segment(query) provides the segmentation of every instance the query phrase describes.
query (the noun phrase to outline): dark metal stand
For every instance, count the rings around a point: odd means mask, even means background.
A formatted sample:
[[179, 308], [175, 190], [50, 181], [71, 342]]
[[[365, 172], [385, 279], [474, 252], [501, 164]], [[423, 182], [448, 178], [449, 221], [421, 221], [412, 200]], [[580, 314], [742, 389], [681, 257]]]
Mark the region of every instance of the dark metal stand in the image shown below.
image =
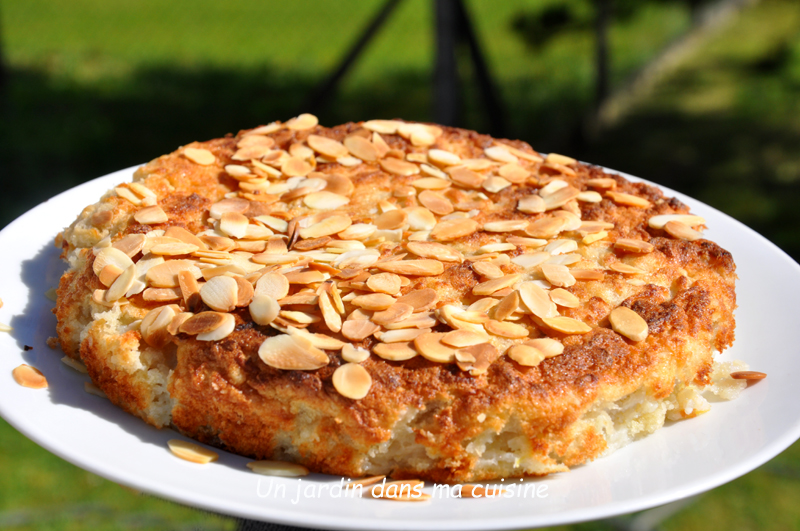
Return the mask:
[[[436, 31], [436, 56], [433, 80], [433, 117], [436, 122], [446, 125], [458, 125], [461, 108], [461, 94], [458, 67], [458, 46], [465, 43], [469, 51], [477, 82], [489, 124], [489, 133], [495, 136], [503, 136], [505, 125], [503, 107], [484, 55], [463, 0], [434, 0]], [[339, 64], [312, 93], [304, 109], [317, 113], [328, 103], [342, 79], [364, 51], [370, 42], [394, 12], [401, 0], [387, 0], [370, 22]]]

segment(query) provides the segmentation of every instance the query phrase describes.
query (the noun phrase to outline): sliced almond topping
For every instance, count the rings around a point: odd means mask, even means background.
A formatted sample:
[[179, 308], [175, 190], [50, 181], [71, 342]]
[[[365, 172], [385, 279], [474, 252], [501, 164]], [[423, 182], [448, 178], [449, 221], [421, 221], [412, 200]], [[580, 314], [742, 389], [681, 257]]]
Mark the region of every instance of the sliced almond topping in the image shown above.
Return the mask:
[[503, 298], [498, 304], [493, 307], [491, 315], [494, 320], [503, 321], [514, 313], [520, 305], [520, 298], [519, 291], [515, 290]]
[[250, 202], [242, 198], [237, 197], [235, 198], [225, 198], [212, 205], [209, 211], [210, 216], [215, 219], [220, 219], [223, 213], [228, 212], [236, 212], [242, 214], [247, 211], [250, 205]]
[[168, 306], [161, 306], [150, 311], [142, 320], [140, 327], [140, 332], [145, 342], [149, 345], [155, 348], [162, 348], [171, 341], [171, 336], [168, 331], [167, 328], [176, 314], [172, 307]]
[[604, 230], [599, 232], [586, 235], [582, 239], [582, 243], [586, 245], [591, 245], [591, 244], [604, 239], [608, 236], [608, 232]]
[[132, 258], [142, 250], [146, 239], [143, 234], [131, 234], [124, 237], [112, 244], [113, 247], [121, 251]]
[[544, 354], [545, 358], [551, 358], [560, 355], [564, 352], [564, 344], [557, 340], [552, 338], [538, 338], [525, 341], [525, 344], [536, 348]]
[[521, 184], [530, 176], [530, 172], [519, 165], [515, 163], [508, 163], [498, 168], [498, 174], [502, 177], [513, 183]]
[[100, 250], [95, 257], [92, 267], [95, 274], [99, 277], [104, 269], [109, 265], [114, 265], [116, 269], [108, 270], [104, 278], [112, 283], [115, 277], [134, 263], [129, 256], [122, 251], [113, 247], [107, 247]]
[[181, 294], [177, 288], [148, 288], [143, 291], [142, 296], [145, 301], [152, 301], [161, 302], [172, 301], [181, 299]]
[[411, 317], [405, 320], [394, 323], [390, 323], [384, 327], [388, 330], [417, 329], [427, 329], [431, 328], [437, 324], [437, 321], [427, 312], [421, 312], [412, 315]]
[[215, 276], [209, 280], [201, 287], [199, 292], [201, 298], [206, 305], [215, 310], [221, 312], [227, 312], [231, 311], [235, 308], [238, 298], [238, 284], [233, 278], [226, 276]]
[[583, 322], [572, 318], [561, 316], [545, 318], [541, 320], [549, 327], [559, 332], [566, 334], [582, 334], [590, 332], [592, 328]]
[[531, 222], [525, 230], [525, 233], [529, 236], [536, 238], [544, 238], [549, 239], [555, 237], [562, 231], [563, 231], [568, 221], [564, 218], [552, 216], [547, 216]]
[[451, 262], [462, 262], [464, 258], [462, 254], [451, 247], [441, 244], [433, 242], [408, 242], [405, 247], [413, 253], [424, 258], [433, 258], [437, 260]]
[[108, 286], [112, 285], [116, 280], [123, 272], [119, 267], [114, 264], [108, 264], [103, 268], [98, 277], [98, 278], [103, 285]]
[[306, 140], [309, 146], [317, 152], [327, 157], [334, 159], [349, 155], [348, 149], [340, 142], [336, 140], [318, 135], [310, 134]]
[[636, 312], [626, 307], [621, 306], [614, 309], [609, 315], [609, 321], [614, 331], [622, 335], [635, 342], [641, 342], [647, 338], [649, 330], [647, 322]]
[[423, 190], [418, 196], [420, 203], [434, 213], [441, 216], [451, 214], [454, 210], [452, 202], [443, 195], [437, 192], [430, 190]]
[[341, 317], [334, 307], [327, 292], [323, 290], [319, 290], [319, 305], [325, 325], [333, 332], [338, 333], [342, 327], [342, 321]]
[[380, 164], [384, 171], [388, 173], [400, 176], [409, 176], [419, 174], [420, 170], [418, 165], [413, 163], [394, 158], [385, 158], [380, 160]]
[[553, 290], [549, 293], [551, 300], [558, 305], [563, 307], [574, 308], [579, 306], [580, 300], [575, 295], [568, 291], [561, 288], [558, 288]]
[[577, 162], [574, 158], [554, 153], [550, 153], [545, 157], [546, 162], [555, 164], [570, 165], [574, 164]]
[[180, 331], [180, 327], [190, 318], [195, 314], [188, 312], [180, 312], [175, 315], [167, 327], [167, 332], [173, 336], [177, 335]]
[[169, 219], [167, 215], [161, 207], [156, 205], [139, 209], [134, 215], [134, 219], [139, 223], [148, 225], [153, 224], [165, 223]]
[[268, 295], [277, 301], [287, 296], [289, 289], [289, 280], [282, 274], [272, 272], [274, 273], [267, 273], [261, 276], [256, 283], [255, 292], [257, 294], [262, 293]]
[[287, 121], [285, 125], [288, 129], [296, 131], [308, 130], [318, 125], [319, 121], [315, 115], [307, 113], [303, 113], [298, 116]]
[[521, 198], [518, 203], [517, 208], [520, 211], [526, 213], [541, 213], [546, 211], [546, 204], [543, 198], [538, 195], [529, 195]]
[[444, 270], [444, 266], [441, 262], [436, 260], [423, 259], [421, 260], [397, 260], [386, 262], [380, 262], [373, 265], [378, 269], [384, 271], [401, 275], [424, 276], [436, 276], [442, 274]]
[[487, 342], [483, 342], [478, 344], [467, 346], [456, 351], [456, 358], [459, 368], [464, 371], [469, 370], [472, 376], [477, 376], [485, 372], [492, 363], [499, 357], [500, 353], [493, 345]]
[[511, 259], [511, 262], [525, 269], [531, 269], [547, 261], [552, 256], [547, 252], [542, 251], [533, 253], [519, 255]]
[[345, 321], [342, 326], [341, 332], [344, 337], [353, 341], [361, 341], [372, 335], [380, 329], [380, 327], [369, 320], [355, 319]]
[[461, 158], [457, 155], [448, 151], [440, 149], [430, 149], [428, 152], [428, 159], [433, 162], [441, 166], [446, 166], [458, 164], [461, 162]]
[[614, 262], [607, 267], [612, 270], [619, 273], [636, 275], [645, 273], [645, 271], [639, 268], [620, 262]]
[[598, 203], [602, 201], [602, 196], [598, 192], [590, 191], [584, 191], [579, 193], [576, 199], [581, 202]]
[[243, 277], [237, 276], [233, 278], [236, 281], [238, 289], [236, 307], [245, 307], [249, 305], [254, 296], [254, 289], [252, 284]]
[[281, 172], [285, 175], [291, 177], [308, 175], [315, 167], [305, 159], [298, 157], [290, 157], [285, 160], [281, 166]]
[[427, 310], [433, 307], [438, 300], [438, 297], [436, 291], [430, 288], [425, 288], [410, 292], [398, 299], [397, 302], [410, 305], [414, 308], [414, 312], [419, 312]]
[[472, 234], [478, 230], [479, 225], [475, 220], [468, 218], [458, 218], [439, 221], [431, 231], [430, 236], [433, 240], [440, 241], [452, 241]]
[[400, 291], [402, 282], [400, 277], [392, 273], [379, 273], [368, 278], [366, 282], [367, 287], [374, 292], [395, 295]]
[[263, 460], [246, 463], [247, 467], [255, 473], [263, 475], [283, 477], [301, 477], [309, 474], [309, 470], [305, 467], [301, 465], [293, 463], [281, 461]]
[[489, 232], [511, 232], [524, 230], [529, 226], [529, 221], [521, 219], [519, 220], [508, 220], [489, 222], [484, 224], [482, 230]]
[[117, 195], [122, 198], [127, 200], [133, 204], [137, 206], [142, 205], [142, 200], [134, 193], [128, 188], [121, 186], [114, 188]]
[[491, 159], [498, 162], [509, 163], [518, 163], [518, 158], [514, 155], [507, 149], [505, 147], [497, 146], [493, 146], [488, 148], [484, 149], [484, 154]]
[[546, 291], [533, 282], [524, 282], [519, 287], [520, 298], [530, 312], [538, 317], [543, 318], [556, 317], [558, 313], [554, 303], [550, 299]]
[[209, 333], [223, 325], [227, 314], [207, 311], [193, 315], [183, 322], [178, 328], [179, 332], [191, 335], [195, 335]]
[[397, 133], [399, 127], [404, 124], [404, 122], [393, 120], [370, 120], [362, 123], [363, 127], [371, 131], [382, 134], [393, 134]]
[[18, 384], [24, 387], [35, 389], [42, 389], [48, 387], [48, 383], [41, 371], [26, 364], [22, 364], [14, 369], [12, 372], [12, 376]]
[[766, 378], [767, 374], [762, 372], [754, 371], [738, 371], [730, 373], [730, 377], [734, 379], [759, 380]]
[[370, 355], [369, 351], [360, 347], [356, 347], [349, 343], [345, 343], [342, 348], [341, 353], [343, 360], [351, 363], [360, 363], [368, 359]]
[[368, 393], [372, 385], [372, 379], [369, 373], [363, 366], [353, 363], [345, 363], [337, 368], [333, 373], [332, 378], [332, 383], [335, 389], [344, 397], [358, 400], [364, 398]]
[[402, 227], [407, 223], [408, 215], [404, 210], [390, 210], [381, 214], [375, 219], [374, 223], [379, 230], [394, 230]]
[[510, 358], [521, 365], [534, 367], [539, 365], [545, 358], [545, 354], [533, 346], [525, 345], [515, 345], [508, 349], [507, 354]]
[[523, 326], [506, 321], [501, 321], [489, 320], [483, 325], [488, 333], [502, 337], [513, 339], [518, 339], [526, 337], [529, 335], [529, 331]]
[[322, 272], [313, 270], [307, 271], [296, 271], [288, 272], [282, 276], [284, 276], [290, 284], [300, 284], [304, 285], [322, 282], [326, 281], [326, 276]]
[[647, 242], [641, 240], [620, 238], [614, 244], [615, 248], [626, 252], [639, 253], [649, 253], [654, 250], [654, 246]]
[[268, 365], [275, 368], [285, 370], [314, 370], [328, 365], [330, 360], [325, 352], [313, 346], [310, 340], [298, 335], [278, 335], [267, 338], [261, 345], [258, 352], [260, 358]]
[[546, 264], [541, 265], [542, 272], [548, 282], [555, 286], [562, 287], [568, 287], [574, 285], [576, 281], [566, 266], [555, 264]]
[[191, 254], [199, 250], [198, 246], [182, 242], [172, 243], [165, 243], [157, 244], [150, 248], [149, 252], [154, 255], [165, 256], [174, 256]]
[[303, 201], [308, 207], [319, 210], [330, 210], [339, 208], [349, 203], [349, 199], [345, 196], [327, 191], [312, 192], [304, 196]]
[[225, 212], [221, 214], [219, 227], [222, 232], [228, 236], [235, 238], [244, 238], [247, 234], [249, 223], [249, 219], [243, 214], [236, 212]]
[[223, 315], [221, 323], [214, 329], [208, 332], [197, 334], [196, 339], [202, 341], [217, 341], [223, 339], [232, 333], [235, 328], [235, 317], [231, 314], [221, 314]]
[[577, 198], [580, 193], [580, 190], [568, 185], [561, 188], [543, 198], [546, 210], [551, 210], [565, 206], [570, 201]]
[[441, 363], [452, 363], [456, 361], [455, 356], [455, 349], [446, 345], [441, 341], [445, 334], [429, 332], [421, 335], [414, 339], [414, 345], [417, 351], [424, 357], [430, 361]]
[[577, 269], [571, 269], [570, 272], [577, 281], [602, 281], [604, 278], [604, 272], [601, 270]]
[[482, 183], [486, 180], [486, 176], [461, 166], [448, 168], [448, 172], [452, 181], [466, 188], [477, 189], [481, 187]]
[[374, 294], [363, 295], [355, 297], [351, 302], [354, 305], [369, 311], [377, 311], [384, 310], [395, 304], [396, 300], [391, 296], [384, 293], [372, 293]]
[[485, 179], [481, 185], [482, 188], [488, 192], [493, 193], [497, 193], [510, 186], [511, 186], [511, 182], [501, 177], [491, 176]]
[[183, 440], [175, 439], [168, 440], [168, 446], [171, 452], [176, 456], [184, 460], [199, 464], [207, 464], [216, 461], [219, 457], [217, 453], [195, 443]]
[[149, 268], [145, 275], [147, 282], [155, 287], [178, 287], [179, 283], [177, 275], [182, 271], [188, 271], [196, 278], [200, 277], [200, 272], [191, 260], [169, 260], [165, 262]]
[[457, 348], [463, 348], [487, 342], [489, 339], [487, 335], [468, 330], [455, 330], [445, 334], [441, 339], [441, 342], [449, 346]]
[[352, 135], [345, 138], [343, 143], [347, 150], [354, 156], [365, 161], [376, 161], [379, 157], [379, 152], [375, 145], [366, 138], [356, 135]]
[[671, 236], [675, 238], [687, 241], [694, 241], [703, 237], [702, 233], [693, 229], [687, 225], [679, 221], [668, 221], [664, 226], [664, 230]]
[[639, 208], [649, 208], [651, 205], [650, 201], [634, 195], [619, 192], [607, 191], [606, 195], [619, 205], [636, 207]]
[[407, 222], [408, 220], [409, 229], [415, 231], [428, 231], [432, 229], [436, 226], [437, 221], [433, 213], [426, 208], [422, 207], [409, 207], [402, 210], [408, 215]]
[[341, 215], [337, 214], [326, 218], [308, 227], [299, 229], [299, 234], [301, 238], [306, 239], [317, 238], [331, 235], [343, 232], [346, 229], [351, 226], [352, 222], [350, 217], [345, 214]]
[[472, 293], [475, 295], [491, 295], [497, 291], [513, 286], [522, 276], [518, 274], [511, 274], [498, 278], [492, 279], [488, 281], [478, 284], [473, 288]]
[[487, 262], [472, 262], [472, 267], [478, 274], [482, 276], [490, 279], [499, 278], [505, 275], [502, 269], [491, 263]]
[[404, 320], [408, 318], [412, 315], [414, 308], [410, 305], [402, 303], [394, 303], [388, 308], [382, 311], [378, 311], [372, 316], [371, 320], [375, 323], [382, 326]]
[[184, 148], [183, 154], [186, 158], [200, 165], [211, 165], [217, 160], [213, 153], [206, 149], [198, 148]]
[[648, 219], [648, 224], [651, 228], [658, 229], [663, 229], [666, 224], [670, 221], [676, 221], [682, 223], [687, 226], [692, 227], [705, 224], [706, 220], [700, 216], [681, 214], [668, 214], [664, 215], [660, 215], [654, 216]]
[[392, 343], [407, 342], [411, 341], [423, 333], [424, 333], [430, 330], [425, 329], [405, 328], [407, 329], [390, 330], [382, 332], [376, 333], [376, 337], [383, 343]]
[[384, 359], [392, 361], [404, 361], [417, 356], [418, 352], [411, 346], [409, 342], [395, 342], [391, 343], [380, 343], [373, 345], [372, 349], [375, 354]]
[[612, 189], [616, 188], [617, 183], [615, 179], [611, 178], [595, 178], [587, 180], [587, 185], [594, 188], [603, 189]]

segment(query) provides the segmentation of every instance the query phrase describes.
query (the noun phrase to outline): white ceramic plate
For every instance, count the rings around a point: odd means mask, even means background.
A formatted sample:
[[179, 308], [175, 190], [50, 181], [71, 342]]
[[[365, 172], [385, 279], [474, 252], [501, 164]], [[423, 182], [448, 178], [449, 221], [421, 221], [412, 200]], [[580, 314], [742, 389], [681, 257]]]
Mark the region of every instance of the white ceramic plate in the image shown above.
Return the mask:
[[[132, 167], [78, 186], [34, 208], [0, 232], [2, 299], [0, 321], [14, 326], [12, 334], [0, 333], [0, 415], [30, 439], [72, 463], [111, 480], [159, 496], [220, 513], [290, 525], [336, 529], [490, 530], [527, 528], [597, 519], [649, 508], [710, 489], [742, 475], [777, 455], [800, 436], [800, 401], [796, 397], [800, 335], [793, 304], [800, 299], [800, 267], [774, 245], [740, 223], [703, 204], [673, 192], [708, 221], [707, 237], [733, 253], [739, 274], [736, 343], [723, 357], [746, 360], [753, 369], [769, 373], [769, 378], [749, 387], [736, 401], [716, 403], [710, 413], [691, 420], [675, 423], [609, 456], [568, 472], [533, 481], [540, 496], [487, 499], [437, 499], [422, 503], [402, 503], [371, 499], [332, 498], [329, 487], [338, 484], [341, 478], [314, 474], [301, 480], [284, 478], [271, 479], [248, 471], [245, 458], [223, 453], [218, 462], [203, 466], [179, 460], [166, 451], [166, 441], [177, 436], [171, 430], [157, 430], [111, 405], [107, 400], [83, 392], [85, 377], [60, 363], [61, 352], [49, 349], [44, 341], [55, 334], [55, 320], [49, 309], [54, 305], [43, 293], [56, 285], [64, 268], [52, 240], [86, 206], [115, 184], [131, 179]], [[17, 386], [10, 375], [13, 368], [24, 362], [40, 368], [51, 382], [48, 390], [33, 390]], [[23, 352], [23, 345], [35, 347]]]

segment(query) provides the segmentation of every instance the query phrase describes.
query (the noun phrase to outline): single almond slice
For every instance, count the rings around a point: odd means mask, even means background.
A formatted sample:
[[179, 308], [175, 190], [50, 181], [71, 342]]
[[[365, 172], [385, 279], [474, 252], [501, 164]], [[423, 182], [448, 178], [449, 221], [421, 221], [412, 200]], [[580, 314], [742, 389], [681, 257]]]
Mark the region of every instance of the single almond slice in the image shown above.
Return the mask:
[[423, 207], [408, 207], [403, 209], [407, 216], [408, 229], [412, 231], [429, 231], [436, 226], [437, 221], [436, 218], [431, 211]]
[[309, 339], [295, 335], [278, 335], [267, 338], [259, 347], [258, 354], [262, 361], [272, 367], [284, 370], [314, 370], [326, 366], [330, 361], [326, 353], [314, 346]]
[[376, 333], [375, 335], [382, 343], [396, 343], [412, 341], [418, 336], [430, 330], [421, 329], [407, 328], [406, 329], [390, 330]]
[[418, 194], [418, 198], [419, 202], [433, 213], [441, 216], [451, 214], [454, 210], [452, 202], [442, 194], [431, 190], [424, 190]]
[[376, 263], [374, 267], [380, 270], [401, 275], [424, 276], [436, 276], [442, 274], [444, 270], [444, 266], [440, 261], [427, 259], [423, 260], [398, 260]]
[[125, 252], [113, 247], [105, 247], [98, 252], [95, 256], [92, 265], [94, 274], [99, 277], [106, 266], [113, 265], [117, 268], [112, 271], [117, 275], [108, 275], [113, 277], [112, 281], [119, 274], [133, 264], [132, 260]]
[[348, 204], [350, 201], [348, 197], [324, 190], [323, 191], [313, 192], [308, 194], [303, 197], [304, 204], [310, 208], [318, 210], [331, 210], [336, 209]]
[[207, 464], [216, 461], [220, 455], [215, 452], [192, 442], [176, 439], [172, 439], [168, 441], [168, 446], [171, 452], [176, 456], [184, 460], [199, 464]]
[[280, 311], [280, 306], [273, 297], [265, 293], [256, 293], [253, 298], [248, 307], [251, 317], [255, 323], [264, 326], [268, 325], [275, 320]]
[[255, 473], [263, 475], [283, 477], [301, 477], [309, 474], [309, 470], [305, 467], [301, 465], [282, 461], [261, 460], [247, 463], [247, 467]]
[[188, 312], [180, 312], [175, 315], [167, 327], [167, 331], [170, 335], [174, 336], [180, 333], [180, 327], [190, 318], [195, 314]]
[[412, 291], [397, 299], [397, 303], [402, 303], [410, 305], [414, 308], [414, 312], [421, 312], [432, 308], [438, 300], [438, 296], [435, 290], [428, 288], [424, 288], [418, 290]]
[[394, 303], [388, 308], [382, 311], [379, 311], [374, 314], [371, 319], [376, 324], [383, 326], [407, 319], [412, 315], [414, 308], [410, 305], [402, 303]]
[[627, 264], [622, 262], [615, 262], [608, 265], [609, 269], [619, 273], [633, 275], [645, 274], [645, 271], [639, 268]]
[[220, 230], [226, 235], [230, 237], [240, 239], [246, 237], [249, 224], [249, 219], [244, 215], [238, 212], [223, 212], [221, 215], [219, 225]]
[[325, 274], [319, 271], [313, 270], [307, 271], [294, 271], [283, 274], [289, 284], [298, 284], [305, 285], [323, 282], [326, 280]]
[[329, 158], [334, 159], [348, 155], [349, 153], [348, 149], [340, 142], [336, 140], [318, 135], [311, 134], [306, 139], [309, 146], [317, 152]]
[[182, 298], [181, 294], [177, 288], [146, 288], [142, 294], [143, 299], [146, 301], [165, 302], [178, 300]]
[[394, 120], [370, 120], [362, 123], [363, 127], [371, 131], [382, 134], [393, 134], [397, 133], [399, 127], [403, 125], [405, 122]]
[[421, 177], [411, 182], [410, 185], [421, 190], [443, 190], [449, 188], [452, 184], [450, 181], [443, 178], [435, 177]]
[[425, 258], [433, 258], [437, 260], [449, 262], [463, 262], [464, 258], [462, 254], [458, 251], [449, 246], [434, 242], [409, 242], [405, 245], [407, 249], [418, 256]]
[[491, 295], [500, 290], [513, 286], [516, 282], [520, 280], [521, 276], [520, 274], [511, 274], [498, 278], [492, 279], [488, 281], [478, 284], [471, 290], [474, 295]]
[[602, 270], [576, 269], [571, 269], [570, 272], [577, 281], [602, 281], [604, 278], [604, 274]]
[[538, 195], [528, 195], [520, 199], [517, 206], [517, 210], [526, 213], [541, 213], [546, 211], [546, 205], [544, 199]]
[[169, 219], [167, 215], [161, 207], [156, 205], [139, 209], [134, 215], [134, 219], [139, 223], [147, 225], [158, 224], [167, 222]]
[[734, 379], [759, 380], [766, 378], [767, 374], [762, 372], [754, 371], [738, 371], [730, 373], [730, 377]]
[[622, 335], [635, 342], [639, 342], [643, 341], [647, 338], [649, 330], [647, 322], [636, 312], [626, 307], [621, 306], [614, 309], [609, 315], [609, 321], [614, 331]]
[[361, 295], [356, 297], [350, 302], [354, 305], [369, 311], [376, 311], [385, 310], [397, 302], [395, 298], [385, 293], [371, 293], [373, 294]]
[[370, 354], [368, 350], [358, 347], [356, 347], [349, 343], [344, 343], [341, 350], [342, 358], [347, 362], [356, 363], [360, 363], [369, 358]]
[[587, 185], [594, 188], [603, 189], [612, 189], [616, 188], [617, 183], [615, 179], [611, 178], [595, 178], [587, 180]]
[[409, 319], [388, 324], [384, 327], [388, 330], [417, 329], [424, 329], [431, 328], [437, 324], [437, 321], [427, 312], [413, 314]]
[[566, 334], [584, 334], [589, 332], [593, 329], [585, 323], [576, 319], [562, 316], [556, 316], [558, 317], [542, 318], [544, 324], [556, 331]]
[[142, 320], [139, 329], [143, 339], [147, 344], [155, 348], [162, 348], [172, 341], [172, 338], [167, 329], [167, 328], [176, 314], [175, 310], [169, 306], [161, 306], [149, 311]]
[[243, 277], [237, 276], [233, 277], [237, 284], [238, 289], [237, 296], [236, 307], [245, 307], [249, 305], [254, 296], [254, 289], [251, 283]]
[[449, 346], [457, 348], [463, 348], [479, 344], [488, 342], [489, 339], [487, 335], [468, 330], [455, 330], [445, 334], [440, 341]]
[[391, 343], [380, 343], [373, 345], [372, 349], [375, 354], [383, 359], [391, 361], [403, 361], [414, 358], [419, 353], [411, 345], [409, 342], [395, 342]]
[[578, 307], [581, 301], [572, 293], [562, 288], [558, 288], [553, 290], [549, 293], [551, 300], [558, 305], [563, 307], [572, 308]]
[[320, 290], [318, 303], [321, 311], [324, 322], [328, 329], [337, 334], [342, 328], [342, 321], [341, 317], [334, 307], [334, 306], [327, 292], [323, 290]]
[[101, 283], [106, 286], [111, 286], [122, 273], [124, 271], [114, 264], [108, 264], [103, 268], [98, 277]]
[[491, 315], [494, 320], [503, 321], [514, 313], [520, 305], [520, 297], [519, 290], [514, 290], [503, 298], [498, 304], [493, 307]]
[[380, 274], [371, 275], [366, 282], [367, 287], [374, 292], [379, 293], [383, 293], [391, 295], [395, 295], [399, 293], [402, 284], [401, 277], [392, 273], [378, 273]]
[[602, 200], [602, 196], [598, 192], [592, 191], [584, 191], [580, 192], [576, 198], [578, 201], [592, 203], [600, 203]]
[[401, 228], [407, 224], [408, 214], [402, 210], [389, 210], [378, 216], [374, 221], [375, 226], [380, 230], [393, 230]]
[[655, 249], [653, 245], [647, 242], [640, 240], [623, 238], [619, 238], [614, 244], [615, 249], [619, 249], [626, 252], [637, 253], [650, 253]]
[[446, 169], [451, 179], [455, 183], [465, 188], [472, 189], [479, 189], [483, 183], [488, 178], [484, 175], [476, 172], [462, 166], [457, 166]]
[[530, 222], [527, 220], [519, 219], [521, 220], [507, 220], [490, 222], [483, 224], [482, 230], [489, 232], [509, 232], [522, 231], [526, 229]]
[[543, 251], [518, 255], [511, 259], [511, 262], [527, 270], [531, 269], [545, 262], [552, 257], [550, 253]]
[[541, 265], [542, 272], [548, 282], [555, 286], [562, 287], [568, 287], [574, 285], [576, 281], [566, 266], [555, 264], [546, 264]]
[[285, 125], [289, 130], [299, 131], [311, 129], [317, 126], [319, 122], [317, 117], [315, 115], [308, 113], [304, 113], [287, 121]]
[[202, 333], [196, 335], [196, 339], [200, 341], [217, 341], [223, 339], [229, 335], [234, 331], [236, 323], [235, 317], [231, 314], [222, 314], [222, 318], [221, 322], [217, 327], [210, 331]]
[[564, 344], [557, 340], [552, 338], [535, 338], [537, 339], [526, 340], [525, 344], [536, 348], [544, 354], [545, 358], [549, 358], [561, 355], [564, 351]]
[[352, 223], [351, 219], [348, 215], [337, 214], [326, 218], [308, 227], [299, 229], [299, 236], [304, 239], [318, 238], [339, 233], [350, 227]]
[[552, 216], [547, 216], [531, 222], [525, 230], [526, 234], [534, 238], [542, 238], [549, 239], [555, 237], [566, 228], [567, 220], [563, 218]]
[[523, 282], [518, 289], [522, 301], [530, 312], [540, 318], [545, 318], [556, 317], [558, 314], [555, 304], [549, 297], [546, 291], [533, 282]]
[[499, 267], [491, 263], [483, 261], [477, 261], [472, 263], [472, 267], [474, 271], [475, 271], [483, 277], [490, 279], [496, 279], [504, 276], [505, 274]]
[[597, 233], [589, 234], [583, 237], [582, 242], [586, 245], [591, 245], [591, 244], [604, 239], [608, 236], [608, 231], [602, 231]]
[[345, 148], [355, 157], [368, 162], [376, 161], [379, 157], [379, 152], [375, 145], [366, 138], [356, 135], [352, 135], [345, 138], [343, 142]]
[[344, 397], [359, 400], [364, 398], [368, 393], [372, 385], [372, 379], [369, 373], [363, 366], [353, 363], [345, 363], [337, 368], [333, 373], [332, 378], [332, 383], [335, 389]]
[[472, 376], [477, 376], [485, 372], [488, 368], [500, 355], [498, 349], [488, 342], [485, 342], [469, 346], [456, 350], [456, 356], [457, 364], [461, 370], [470, 371]]
[[400, 176], [407, 176], [419, 174], [420, 171], [419, 166], [413, 163], [394, 158], [385, 158], [380, 160], [380, 164], [384, 171], [388, 173]]
[[345, 337], [353, 341], [361, 341], [372, 335], [380, 329], [380, 327], [374, 323], [368, 320], [346, 320], [342, 325], [341, 333]]
[[455, 349], [445, 344], [441, 341], [445, 334], [441, 333], [428, 332], [421, 335], [414, 339], [414, 347], [421, 355], [430, 361], [441, 363], [451, 363], [455, 362]]
[[521, 365], [534, 367], [539, 365], [545, 358], [545, 354], [533, 346], [525, 345], [515, 345], [508, 349], [507, 354], [510, 358]]
[[24, 387], [35, 389], [42, 389], [48, 387], [48, 383], [41, 371], [36, 368], [25, 364], [23, 364], [12, 370], [12, 376], [18, 384]]
[[224, 198], [210, 207], [209, 214], [213, 219], [220, 219], [223, 213], [230, 212], [243, 213], [247, 211], [250, 205], [249, 201], [240, 197]]
[[206, 149], [200, 148], [184, 148], [183, 154], [186, 158], [200, 165], [212, 165], [216, 160], [216, 158], [212, 152]]
[[113, 247], [123, 252], [127, 255], [132, 258], [137, 254], [142, 251], [146, 237], [142, 234], [129, 234], [112, 244]]
[[427, 154], [430, 161], [442, 166], [448, 166], [458, 164], [462, 161], [459, 156], [452, 152], [440, 149], [429, 149]]
[[693, 241], [702, 238], [703, 234], [698, 231], [679, 221], [668, 221], [664, 226], [664, 230], [671, 236], [677, 239], [688, 241]]
[[232, 277], [226, 276], [215, 276], [207, 281], [199, 290], [200, 296], [204, 303], [214, 310], [221, 312], [228, 312], [234, 309], [238, 300], [238, 284]]
[[503, 146], [496, 145], [484, 149], [484, 154], [491, 159], [498, 162], [507, 163], [518, 163], [518, 158], [507, 149]]
[[479, 225], [475, 220], [468, 218], [457, 218], [447, 220], [439, 221], [431, 231], [430, 235], [431, 239], [438, 241], [452, 241], [469, 235], [474, 233], [478, 230]]
[[196, 335], [210, 332], [220, 327], [225, 320], [225, 313], [206, 311], [191, 316], [178, 327], [178, 331], [190, 335]]
[[651, 228], [658, 229], [663, 229], [668, 222], [672, 221], [676, 221], [688, 226], [693, 227], [706, 224], [706, 220], [702, 217], [694, 215], [682, 214], [664, 214], [655, 216], [648, 218], [648, 224]]
[[524, 326], [505, 321], [488, 320], [484, 325], [486, 331], [494, 335], [511, 339], [519, 339], [529, 336], [529, 331]]
[[182, 242], [164, 243], [153, 245], [149, 250], [151, 254], [163, 256], [174, 256], [191, 254], [199, 250], [199, 247], [195, 245]]
[[652, 206], [651, 202], [646, 199], [630, 194], [619, 192], [607, 191], [606, 195], [616, 203], [623, 206], [629, 206], [646, 209]]
[[256, 283], [255, 290], [255, 294], [267, 294], [275, 300], [279, 300], [285, 298], [289, 291], [290, 284], [287, 278], [283, 274], [275, 272], [266, 273], [260, 277]]

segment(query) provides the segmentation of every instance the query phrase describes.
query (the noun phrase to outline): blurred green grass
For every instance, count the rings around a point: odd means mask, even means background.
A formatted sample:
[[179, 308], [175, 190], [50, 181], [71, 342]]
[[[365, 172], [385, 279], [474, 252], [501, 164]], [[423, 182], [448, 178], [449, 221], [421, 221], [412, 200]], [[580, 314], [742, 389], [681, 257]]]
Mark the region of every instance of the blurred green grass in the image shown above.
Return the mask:
[[[10, 82], [0, 102], [0, 226], [57, 192], [115, 170], [146, 161], [193, 140], [207, 139], [299, 113], [312, 89], [334, 65], [382, 1], [296, 2], [120, 0], [112, 3], [95, 0], [0, 0], [0, 23]], [[540, 8], [548, 0], [468, 1], [509, 112], [507, 136], [524, 139], [540, 150], [562, 152], [656, 181], [701, 199], [759, 230], [793, 256], [800, 257], [800, 210], [795, 207], [800, 196], [800, 4], [789, 0], [764, 0], [694, 52], [623, 120], [591, 142], [581, 136], [581, 125], [592, 103], [592, 36], [587, 33], [568, 33], [533, 53], [512, 30], [512, 18], [522, 11]], [[48, 454], [0, 420], [0, 526], [17, 529], [234, 528], [234, 522], [130, 492]], [[378, 117], [431, 120], [432, 4], [422, 0], [407, 0], [346, 79], [329, 107], [319, 113], [323, 124]], [[665, 529], [799, 529], [800, 445], [796, 444], [762, 468], [706, 494], [661, 525]], [[649, 4], [632, 19], [611, 28], [613, 79], [617, 85], [690, 25], [689, 13], [674, 4]], [[480, 130], [487, 128], [473, 86], [465, 84], [464, 126]], [[620, 524], [616, 521], [568, 526], [560, 529], [612, 529]]]

